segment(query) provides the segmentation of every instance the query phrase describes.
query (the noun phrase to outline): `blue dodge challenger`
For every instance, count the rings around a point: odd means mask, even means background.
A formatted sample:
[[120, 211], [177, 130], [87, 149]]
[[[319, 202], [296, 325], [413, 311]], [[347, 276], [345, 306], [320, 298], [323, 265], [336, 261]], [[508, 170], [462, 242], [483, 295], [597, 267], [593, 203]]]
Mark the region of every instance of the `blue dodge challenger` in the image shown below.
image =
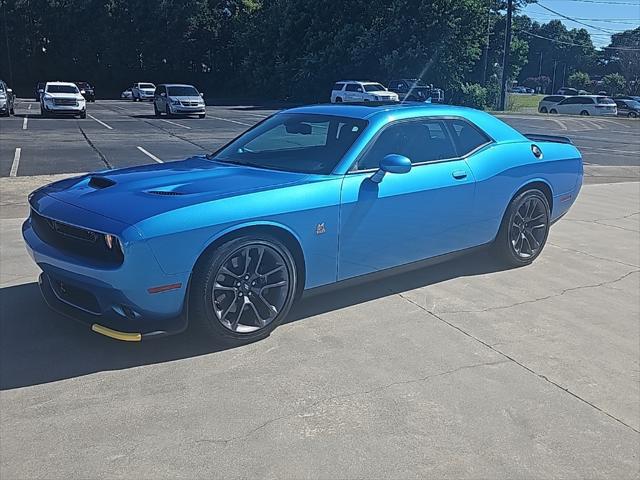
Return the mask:
[[580, 153], [567, 138], [542, 135], [524, 135], [487, 113], [466, 108], [423, 104], [372, 104], [362, 105], [320, 105], [289, 109], [262, 121], [214, 153], [174, 162], [105, 171], [57, 181], [30, 194], [30, 215], [22, 227], [27, 248], [42, 272], [39, 282], [46, 301], [53, 309], [81, 320], [97, 332], [121, 340], [133, 341], [183, 331], [190, 321], [217, 338], [241, 344], [267, 335], [285, 318], [295, 300], [305, 291], [401, 269], [420, 267], [489, 245], [506, 266], [529, 265], [543, 250], [551, 224], [567, 212], [581, 189], [583, 169]]

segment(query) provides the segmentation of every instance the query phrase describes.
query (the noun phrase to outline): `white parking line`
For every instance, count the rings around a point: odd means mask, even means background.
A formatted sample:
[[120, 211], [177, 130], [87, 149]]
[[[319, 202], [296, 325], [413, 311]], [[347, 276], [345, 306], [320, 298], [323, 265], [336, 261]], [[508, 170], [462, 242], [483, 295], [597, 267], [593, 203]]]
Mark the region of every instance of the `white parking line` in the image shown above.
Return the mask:
[[163, 119], [160, 119], [161, 121], [174, 125], [187, 129], [191, 129], [191, 127], [183, 125], [178, 123]]
[[158, 163], [163, 163], [163, 161], [140, 146], [137, 146], [137, 149], [147, 156], [152, 159]]
[[224, 121], [241, 125], [246, 126], [252, 126], [254, 125], [250, 124], [234, 120], [218, 117], [210, 115], [207, 114], [207, 118], [210, 118], [222, 121]]
[[23, 120], [22, 130], [23, 128], [23, 130], [27, 130], [28, 121], [28, 117], [26, 115]]
[[110, 126], [104, 122], [98, 119], [91, 115], [88, 115], [88, 118], [89, 117], [95, 121], [108, 129], [113, 130], [113, 127]]
[[21, 153], [21, 148], [17, 147], [15, 151], [13, 162], [10, 171], [10, 177], [16, 177], [19, 165]]

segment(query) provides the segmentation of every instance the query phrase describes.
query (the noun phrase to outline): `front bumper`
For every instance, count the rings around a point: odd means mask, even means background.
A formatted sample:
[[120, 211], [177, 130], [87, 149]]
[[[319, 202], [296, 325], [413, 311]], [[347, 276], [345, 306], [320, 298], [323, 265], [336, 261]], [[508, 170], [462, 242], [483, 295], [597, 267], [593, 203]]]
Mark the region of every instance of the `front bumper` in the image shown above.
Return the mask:
[[195, 107], [179, 105], [171, 105], [169, 106], [171, 113], [176, 114], [183, 114], [187, 115], [204, 114], [206, 113], [205, 106], [195, 106]]
[[44, 110], [49, 113], [54, 114], [68, 114], [75, 115], [83, 113], [86, 109], [84, 104], [80, 105], [55, 105], [48, 103], [43, 105]]
[[[187, 327], [187, 298], [189, 274], [168, 275], [164, 273], [149, 248], [143, 240], [128, 243], [125, 247], [125, 260], [117, 267], [100, 265], [67, 251], [62, 251], [44, 242], [36, 233], [29, 218], [24, 223], [22, 229], [27, 251], [42, 271], [39, 282], [42, 293], [48, 305], [53, 309], [85, 324], [99, 333], [123, 340], [138, 339], [178, 333]], [[41, 215], [68, 220], [81, 213], [76, 207], [56, 201], [45, 195], [39, 199], [46, 207], [37, 209]], [[117, 222], [94, 215], [89, 218], [84, 211], [88, 224], [82, 225], [89, 229], [117, 231]], [[178, 288], [158, 293], [150, 293], [148, 288], [180, 284]]]

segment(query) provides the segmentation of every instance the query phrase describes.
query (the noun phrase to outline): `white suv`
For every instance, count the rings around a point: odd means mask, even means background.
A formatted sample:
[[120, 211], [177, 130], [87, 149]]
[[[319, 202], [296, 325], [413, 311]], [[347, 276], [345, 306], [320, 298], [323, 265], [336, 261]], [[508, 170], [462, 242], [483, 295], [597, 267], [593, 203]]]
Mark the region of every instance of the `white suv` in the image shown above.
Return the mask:
[[86, 118], [86, 103], [85, 99], [78, 88], [74, 83], [66, 82], [47, 82], [40, 100], [41, 114], [44, 117], [55, 114], [64, 114], [77, 115], [81, 118]]
[[146, 100], [153, 101], [156, 87], [153, 83], [134, 83], [131, 89], [132, 97], [132, 101], [139, 101]]
[[362, 81], [342, 81], [334, 84], [331, 94], [331, 103], [354, 102], [381, 101], [399, 101], [398, 94], [388, 91], [385, 87], [379, 83]]

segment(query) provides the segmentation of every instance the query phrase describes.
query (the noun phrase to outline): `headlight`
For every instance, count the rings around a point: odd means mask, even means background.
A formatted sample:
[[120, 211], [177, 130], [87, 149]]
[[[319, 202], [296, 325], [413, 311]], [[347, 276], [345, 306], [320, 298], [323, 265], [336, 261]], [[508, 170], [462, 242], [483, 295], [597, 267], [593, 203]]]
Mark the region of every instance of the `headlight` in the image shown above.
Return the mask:
[[80, 93], [84, 95], [86, 93], [85, 90], [81, 90]]

